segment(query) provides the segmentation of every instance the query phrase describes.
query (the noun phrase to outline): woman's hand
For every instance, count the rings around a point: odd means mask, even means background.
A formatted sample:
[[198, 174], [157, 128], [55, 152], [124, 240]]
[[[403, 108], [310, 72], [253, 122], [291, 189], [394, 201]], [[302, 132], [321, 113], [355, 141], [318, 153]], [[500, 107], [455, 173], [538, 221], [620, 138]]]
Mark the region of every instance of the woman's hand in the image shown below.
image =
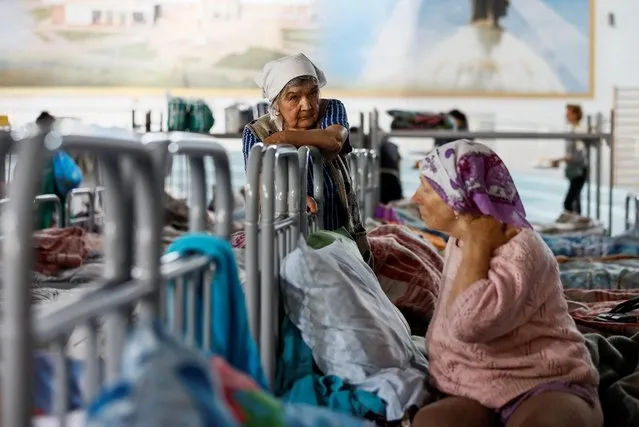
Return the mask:
[[313, 214], [317, 213], [317, 204], [315, 200], [310, 196], [307, 195], [307, 200], [306, 198], [307, 204], [307, 211]]
[[520, 230], [501, 223], [489, 216], [462, 218], [466, 222], [462, 236], [463, 245], [461, 266], [456, 274], [447, 303], [448, 308], [452, 306], [457, 297], [473, 284], [488, 277], [491, 259], [495, 250], [512, 239]]
[[480, 246], [486, 249], [489, 249], [491, 253], [496, 249], [509, 241], [518, 234], [520, 230], [501, 223], [489, 216], [482, 216], [468, 220], [462, 239], [465, 245]]
[[276, 132], [271, 135], [264, 140], [264, 143], [270, 145], [275, 145], [288, 144], [287, 139], [288, 139], [285, 131], [279, 131], [281, 132]]

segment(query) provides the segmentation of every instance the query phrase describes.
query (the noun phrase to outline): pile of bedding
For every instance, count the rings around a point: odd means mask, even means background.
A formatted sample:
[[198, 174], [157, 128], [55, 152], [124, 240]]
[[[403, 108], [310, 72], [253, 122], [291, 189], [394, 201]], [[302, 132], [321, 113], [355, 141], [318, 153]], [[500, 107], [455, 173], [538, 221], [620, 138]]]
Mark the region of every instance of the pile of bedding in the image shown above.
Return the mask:
[[281, 329], [284, 344], [275, 391], [287, 401], [299, 403], [319, 402], [358, 416], [399, 422], [415, 407], [422, 406], [429, 396], [427, 387], [427, 365], [423, 350], [417, 347], [411, 337], [410, 328], [400, 312], [385, 295], [374, 273], [362, 258], [355, 243], [343, 234], [323, 231], [310, 236], [308, 245], [304, 242], [284, 259], [281, 268], [281, 289], [286, 316]]
[[571, 213], [563, 213], [555, 222], [548, 224], [533, 224], [534, 230], [543, 235], [567, 235], [576, 236], [599, 235], [603, 235], [605, 232], [605, 228], [602, 222], [594, 219]]
[[632, 256], [639, 256], [639, 237], [637, 230], [630, 230], [617, 236], [542, 236], [548, 245], [556, 256], [574, 257], [595, 256], [625, 255]]
[[604, 290], [613, 289], [622, 290], [639, 289], [639, 257], [619, 256], [609, 256], [605, 257], [558, 258], [562, 283], [566, 289], [599, 289]]

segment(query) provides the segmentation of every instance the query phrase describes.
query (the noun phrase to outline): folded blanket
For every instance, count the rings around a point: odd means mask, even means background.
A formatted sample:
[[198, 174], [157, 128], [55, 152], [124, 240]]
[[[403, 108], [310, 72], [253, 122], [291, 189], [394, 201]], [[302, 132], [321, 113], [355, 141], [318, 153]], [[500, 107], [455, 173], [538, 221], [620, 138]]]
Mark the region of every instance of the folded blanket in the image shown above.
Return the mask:
[[78, 268], [86, 259], [91, 248], [91, 243], [86, 233], [83, 229], [76, 227], [69, 228], [59, 228], [47, 229], [35, 232], [33, 236], [35, 253], [35, 270], [47, 276], [55, 276], [60, 269]]
[[369, 232], [369, 239], [375, 263], [374, 271], [386, 296], [397, 306], [410, 325], [412, 335], [424, 335], [434, 309], [439, 292], [443, 267], [443, 260], [435, 248], [426, 240], [420, 238], [404, 226], [389, 224], [375, 228]]
[[598, 315], [605, 313], [618, 304], [639, 295], [639, 290], [598, 290], [566, 289], [565, 293], [570, 313], [579, 328], [583, 332], [596, 332], [605, 335], [618, 335], [631, 336], [639, 332], [639, 323], [623, 323], [611, 322], [598, 319]]

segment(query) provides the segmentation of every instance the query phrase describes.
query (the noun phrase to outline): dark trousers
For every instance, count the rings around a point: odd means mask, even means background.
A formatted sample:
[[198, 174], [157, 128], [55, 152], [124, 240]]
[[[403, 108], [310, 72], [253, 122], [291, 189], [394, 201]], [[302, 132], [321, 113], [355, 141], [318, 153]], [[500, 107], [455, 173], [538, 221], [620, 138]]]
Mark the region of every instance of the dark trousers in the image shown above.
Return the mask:
[[564, 202], [564, 210], [570, 212], [581, 214], [581, 193], [587, 178], [587, 169], [584, 169], [583, 174], [577, 177], [573, 178], [569, 180], [569, 187]]

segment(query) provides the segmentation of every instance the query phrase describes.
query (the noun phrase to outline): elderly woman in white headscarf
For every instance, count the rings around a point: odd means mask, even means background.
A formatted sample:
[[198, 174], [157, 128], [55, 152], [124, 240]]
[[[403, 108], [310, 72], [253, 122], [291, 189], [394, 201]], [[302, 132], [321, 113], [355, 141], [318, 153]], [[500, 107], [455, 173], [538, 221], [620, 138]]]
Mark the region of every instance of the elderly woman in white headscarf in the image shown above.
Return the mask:
[[[262, 90], [263, 95], [270, 103], [268, 114], [246, 126], [243, 133], [243, 150], [245, 166], [252, 146], [259, 142], [267, 144], [289, 144], [296, 147], [307, 146], [317, 147], [324, 154], [324, 225], [329, 231], [344, 227], [355, 239], [366, 261], [372, 263], [372, 259], [366, 235], [360, 219], [356, 196], [352, 191], [352, 187], [344, 155], [348, 154], [352, 149], [349, 142], [349, 125], [345, 107], [341, 101], [334, 99], [320, 99], [320, 90], [326, 83], [326, 78], [323, 72], [315, 66], [309, 58], [302, 53], [267, 62], [258, 83]], [[309, 168], [308, 183], [309, 196], [312, 195], [313, 183], [312, 168]]]

